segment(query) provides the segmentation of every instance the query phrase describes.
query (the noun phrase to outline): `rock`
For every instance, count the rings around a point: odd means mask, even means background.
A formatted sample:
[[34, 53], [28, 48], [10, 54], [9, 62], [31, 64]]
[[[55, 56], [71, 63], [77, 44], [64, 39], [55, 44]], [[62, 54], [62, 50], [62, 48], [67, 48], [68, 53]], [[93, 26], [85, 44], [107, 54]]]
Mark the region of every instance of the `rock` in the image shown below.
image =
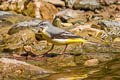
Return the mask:
[[117, 37], [120, 36], [120, 22], [118, 21], [112, 20], [106, 21], [108, 20], [102, 20], [99, 24], [99, 25], [102, 26], [103, 31], [104, 29], [106, 33], [107, 33], [111, 40], [112, 40]]
[[[42, 20], [33, 19], [35, 20], [29, 20], [18, 23], [14, 25], [9, 29], [8, 34], [10, 34], [10, 35], [20, 31], [20, 30], [31, 29], [35, 29], [33, 30], [37, 32], [35, 33], [38, 33], [36, 27], [37, 29], [38, 25], [41, 21]], [[38, 28], [38, 30], [39, 30], [39, 29]]]
[[[60, 21], [58, 22], [62, 21], [60, 22], [66, 23], [72, 23], [76, 24], [74, 23], [86, 22], [87, 21], [85, 16], [82, 11], [77, 10], [65, 9], [65, 10], [58, 12], [56, 15], [54, 22], [56, 21], [56, 23], [59, 18]], [[60, 23], [60, 24], [61, 24], [62, 23]], [[57, 25], [56, 24], [56, 26], [57, 26]]]
[[118, 6], [117, 6], [116, 10], [120, 11], [120, 5]]
[[[115, 59], [105, 62], [102, 64], [98, 66], [101, 66], [101, 68], [99, 68], [99, 71], [94, 73], [94, 74], [89, 75], [87, 78], [83, 79], [84, 80], [91, 80], [91, 79], [95, 80], [99, 78], [101, 80], [113, 80], [118, 79], [119, 80], [119, 75], [120, 77], [119, 73], [120, 73], [119, 69], [120, 63], [119, 64], [120, 58], [119, 52]], [[117, 76], [113, 74], [119, 74]], [[104, 74], [104, 75], [103, 76], [103, 74]], [[113, 75], [110, 75], [111, 74]]]
[[119, 22], [120, 22], [120, 14], [116, 14], [116, 16], [115, 20]]
[[[76, 64], [84, 64], [86, 60], [87, 61], [87, 60], [91, 60], [91, 59], [98, 59], [98, 61], [102, 62], [109, 61], [115, 59], [117, 54], [114, 54], [114, 53], [105, 53], [106, 51], [104, 51], [102, 50], [103, 48], [100, 48], [101, 50], [97, 52], [97, 50], [98, 48], [97, 48], [98, 46], [97, 46], [96, 49], [95, 48], [93, 49], [93, 46], [92, 47], [88, 47], [89, 49], [83, 48], [83, 51], [84, 53], [81, 54], [80, 56], [77, 56], [75, 57], [75, 62]], [[90, 50], [93, 49], [94, 51], [88, 51], [88, 52], [85, 52], [86, 50]], [[108, 49], [108, 52], [110, 49]], [[96, 51], [95, 51], [96, 50]], [[100, 52], [101, 51], [101, 52]], [[119, 52], [119, 51], [118, 52]]]
[[5, 0], [7, 1], [2, 1], [0, 7], [1, 10], [5, 10], [14, 11], [28, 16], [42, 19], [46, 19], [52, 22], [52, 21], [54, 17], [58, 11], [56, 7], [53, 5], [49, 3], [37, 0], [32, 1], [30, 0]]
[[[11, 26], [21, 21], [27, 20], [32, 18], [29, 17], [20, 15], [21, 14], [17, 14], [13, 12], [4, 11], [0, 11], [1, 12], [0, 19], [1, 23], [0, 21], [0, 50], [4, 48], [2, 47], [7, 47], [5, 46], [6, 44], [8, 45], [10, 44], [5, 42], [10, 42], [8, 40], [10, 39], [11, 41], [11, 39], [8, 34], [8, 30], [12, 27]], [[14, 42], [13, 40], [12, 42]], [[15, 36], [14, 35], [14, 37], [15, 37]], [[18, 35], [18, 37], [19, 37], [19, 36]], [[9, 38], [8, 39], [8, 37], [9, 37]], [[13, 38], [12, 37], [12, 39], [13, 39]], [[4, 45], [4, 44], [5, 44], [5, 45]]]
[[65, 0], [66, 6], [70, 8], [72, 8], [74, 3], [76, 0]]
[[44, 69], [37, 66], [32, 65], [22, 61], [20, 61], [13, 59], [4, 58], [0, 58], [0, 66], [1, 70], [0, 68], [1, 74], [1, 78], [4, 79], [24, 79], [22, 78], [27, 79], [39, 78], [42, 77], [47, 76], [51, 73], [56, 73], [53, 71], [49, 71], [51, 70]]
[[86, 66], [97, 66], [99, 62], [98, 59], [90, 59], [92, 60], [88, 60], [83, 64]]
[[0, 11], [0, 27], [2, 27], [9, 26], [13, 24], [12, 21], [9, 20], [9, 18], [15, 17], [15, 14], [5, 11]]
[[120, 5], [120, 0], [117, 0], [116, 4]]
[[4, 11], [0, 11], [0, 16], [13, 16], [14, 14]]
[[109, 5], [113, 4], [117, 2], [117, 0], [99, 0], [102, 5]]
[[107, 35], [104, 31], [99, 29], [93, 28], [92, 29], [92, 24], [87, 24], [83, 25], [80, 25], [75, 28], [69, 30], [70, 32], [75, 33], [75, 34], [83, 37], [90, 41], [100, 43], [105, 43], [103, 42], [105, 38], [104, 37], [103, 35]]
[[18, 12], [22, 12], [22, 11], [24, 8], [24, 3], [28, 0], [4, 0], [6, 1], [2, 0], [1, 2], [0, 9], [3, 10], [10, 10]]
[[116, 38], [115, 38], [113, 42], [120, 42], [120, 37]]
[[64, 7], [65, 5], [64, 1], [60, 0], [42, 0], [44, 1], [52, 4], [56, 6], [60, 6]]
[[27, 56], [36, 57], [37, 56], [33, 50], [32, 46], [27, 46], [29, 45], [25, 46], [24, 47], [24, 51], [26, 52]]
[[[60, 55], [56, 57], [48, 58], [47, 61], [48, 65], [51, 64], [52, 64], [51, 67], [52, 67], [55, 65], [59, 67], [63, 67], [72, 66], [76, 66], [76, 63], [74, 61], [74, 56], [70, 55], [64, 55], [66, 56], [62, 55]], [[53, 66], [52, 66], [52, 65], [53, 65]]]
[[2, 47], [2, 51], [6, 51], [7, 52], [12, 51], [10, 52], [14, 51], [12, 52], [17, 51], [18, 54], [20, 50], [20, 52], [21, 52], [24, 45], [30, 45], [36, 41], [35, 37], [35, 33], [33, 31], [29, 30], [24, 30], [22, 31], [21, 31], [15, 34], [11, 35], [10, 35], [2, 40], [2, 45], [5, 45]]
[[120, 46], [120, 37], [118, 37], [114, 39], [112, 45], [112, 47], [118, 48], [119, 50]]
[[96, 1], [98, 0], [76, 0], [74, 4], [74, 8], [77, 9], [90, 10], [101, 9], [102, 8], [99, 2]]
[[34, 4], [31, 0], [26, 6], [26, 7], [23, 12], [24, 14], [29, 16], [38, 18], [51, 21], [52, 22], [54, 18], [54, 17], [58, 11], [56, 7], [53, 5], [49, 3], [41, 1], [35, 0]]

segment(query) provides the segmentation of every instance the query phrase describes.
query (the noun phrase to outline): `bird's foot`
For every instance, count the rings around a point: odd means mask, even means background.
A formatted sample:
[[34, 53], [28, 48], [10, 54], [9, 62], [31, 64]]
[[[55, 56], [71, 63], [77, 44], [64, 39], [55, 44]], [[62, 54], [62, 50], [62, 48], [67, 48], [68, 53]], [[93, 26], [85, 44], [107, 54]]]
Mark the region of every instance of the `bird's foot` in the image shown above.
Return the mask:
[[64, 53], [60, 53], [60, 56], [67, 57], [68, 54]]

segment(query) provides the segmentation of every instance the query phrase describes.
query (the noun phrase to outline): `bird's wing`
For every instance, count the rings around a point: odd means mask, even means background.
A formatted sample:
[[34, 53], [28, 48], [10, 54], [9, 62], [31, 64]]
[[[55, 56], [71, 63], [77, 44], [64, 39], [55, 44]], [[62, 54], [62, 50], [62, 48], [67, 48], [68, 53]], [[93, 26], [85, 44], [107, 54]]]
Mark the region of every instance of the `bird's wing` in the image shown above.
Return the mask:
[[51, 38], [56, 39], [71, 39], [82, 38], [84, 38], [73, 34], [72, 33], [59, 28], [55, 27], [51, 28], [46, 31], [51, 35]]

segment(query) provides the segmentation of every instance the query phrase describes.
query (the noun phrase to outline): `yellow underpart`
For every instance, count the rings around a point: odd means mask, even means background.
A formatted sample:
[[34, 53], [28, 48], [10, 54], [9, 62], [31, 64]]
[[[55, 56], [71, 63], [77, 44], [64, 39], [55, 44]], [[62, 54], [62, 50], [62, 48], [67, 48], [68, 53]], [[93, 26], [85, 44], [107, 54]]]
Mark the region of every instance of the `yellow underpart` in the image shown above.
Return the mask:
[[77, 43], [82, 42], [83, 43], [87, 41], [84, 39], [68, 39], [66, 43], [75, 43], [79, 42]]
[[43, 30], [42, 33], [43, 38], [47, 40], [48, 42], [59, 45], [61, 44], [65, 44], [78, 43], [82, 43], [86, 42], [86, 40], [81, 38], [77, 39], [51, 39], [47, 34], [45, 30]]

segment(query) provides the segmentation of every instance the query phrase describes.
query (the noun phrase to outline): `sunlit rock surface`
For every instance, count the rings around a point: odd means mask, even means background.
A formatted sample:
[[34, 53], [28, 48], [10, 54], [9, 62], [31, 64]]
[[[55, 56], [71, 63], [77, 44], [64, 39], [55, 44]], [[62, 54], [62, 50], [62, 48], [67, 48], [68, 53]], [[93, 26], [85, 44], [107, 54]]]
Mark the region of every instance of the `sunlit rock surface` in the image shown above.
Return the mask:
[[40, 78], [44, 76], [47, 76], [51, 73], [56, 73], [53, 71], [47, 70], [39, 67], [37, 66], [32, 65], [22, 61], [20, 61], [13, 59], [4, 58], [0, 58], [0, 68], [1, 74], [0, 79], [35, 79], [33, 78], [37, 79], [35, 78]]

